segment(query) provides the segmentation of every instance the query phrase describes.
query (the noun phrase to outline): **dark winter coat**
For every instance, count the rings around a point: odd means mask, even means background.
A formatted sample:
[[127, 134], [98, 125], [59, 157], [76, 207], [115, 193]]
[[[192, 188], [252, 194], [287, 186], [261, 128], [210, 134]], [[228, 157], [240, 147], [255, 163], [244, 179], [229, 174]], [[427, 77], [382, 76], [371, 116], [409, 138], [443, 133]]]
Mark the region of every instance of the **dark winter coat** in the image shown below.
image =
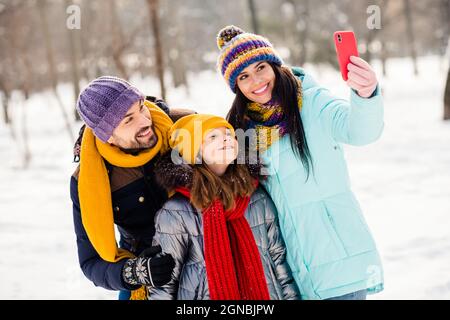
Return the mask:
[[[144, 249], [151, 246], [155, 230], [154, 225], [155, 214], [162, 206], [167, 199], [167, 192], [156, 183], [154, 176], [154, 165], [157, 157], [141, 167], [131, 168], [115, 167], [105, 161], [109, 176], [112, 195], [112, 199], [114, 222], [120, 234], [119, 246], [137, 255]], [[70, 187], [70, 192], [73, 205], [73, 215], [79, 261], [80, 266], [85, 276], [97, 286], [112, 290], [130, 290], [138, 288], [125, 283], [122, 278], [122, 269], [125, 263], [126, 259], [113, 263], [105, 261], [96, 252], [88, 238], [81, 220], [80, 204], [78, 194], [78, 182], [79, 166], [71, 178]], [[189, 110], [177, 109], [170, 110], [163, 105], [158, 104], [174, 121], [183, 116], [194, 112]]]
[[[206, 272], [204, 252], [202, 217], [201, 211], [194, 208], [186, 197], [177, 193], [164, 204], [162, 209], [158, 211], [155, 222], [156, 230], [154, 244], [160, 244], [164, 253], [169, 253], [174, 257], [176, 264], [171, 281], [166, 285], [160, 288], [150, 288], [150, 300], [168, 299], [189, 300], [199, 300], [210, 299]], [[291, 276], [291, 272], [286, 260], [286, 249], [279, 229], [276, 209], [268, 194], [260, 187], [252, 194], [245, 216], [251, 228], [259, 251], [271, 299], [299, 299], [299, 292]], [[190, 186], [192, 178], [192, 168], [186, 165], [174, 165], [167, 155], [158, 162], [156, 170], [156, 176], [161, 185], [170, 190], [177, 186]]]

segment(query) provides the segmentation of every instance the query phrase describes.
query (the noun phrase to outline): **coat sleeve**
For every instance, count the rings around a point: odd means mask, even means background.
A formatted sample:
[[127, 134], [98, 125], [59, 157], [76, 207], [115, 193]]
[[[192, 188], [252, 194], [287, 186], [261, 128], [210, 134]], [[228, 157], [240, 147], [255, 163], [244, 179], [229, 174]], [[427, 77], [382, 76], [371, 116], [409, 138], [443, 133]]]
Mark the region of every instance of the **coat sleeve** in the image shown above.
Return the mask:
[[292, 276], [291, 270], [286, 259], [286, 249], [284, 241], [280, 231], [276, 209], [274, 204], [270, 197], [266, 195], [265, 218], [269, 242], [269, 253], [274, 264], [275, 268], [275, 272], [277, 279], [281, 285], [283, 292], [283, 300], [296, 300], [301, 298], [296, 284]]
[[377, 140], [380, 136], [384, 127], [384, 114], [383, 101], [380, 89], [379, 84], [370, 98], [362, 98], [353, 90], [351, 90], [350, 99], [350, 103], [346, 100], [337, 98], [332, 95], [329, 90], [316, 85], [309, 89], [307, 94], [312, 94], [311, 101], [312, 116], [321, 123], [322, 127], [338, 142], [344, 143], [357, 146], [369, 144]]
[[161, 245], [162, 252], [170, 254], [175, 261], [175, 266], [172, 274], [172, 278], [166, 285], [157, 288], [153, 287], [149, 289], [149, 300], [177, 300], [177, 295], [179, 282], [185, 259], [188, 252], [189, 244], [189, 237], [179, 211], [165, 210], [167, 209], [161, 208], [157, 213], [155, 217], [155, 234], [153, 242], [154, 245]]
[[73, 216], [79, 262], [81, 268], [85, 276], [96, 285], [111, 290], [133, 290], [139, 288], [136, 286], [131, 286], [125, 283], [122, 278], [122, 270], [126, 260], [126, 258], [116, 263], [111, 263], [103, 260], [96, 251], [89, 240], [82, 223], [78, 192], [78, 182], [73, 176], [71, 179], [70, 190], [73, 207]]

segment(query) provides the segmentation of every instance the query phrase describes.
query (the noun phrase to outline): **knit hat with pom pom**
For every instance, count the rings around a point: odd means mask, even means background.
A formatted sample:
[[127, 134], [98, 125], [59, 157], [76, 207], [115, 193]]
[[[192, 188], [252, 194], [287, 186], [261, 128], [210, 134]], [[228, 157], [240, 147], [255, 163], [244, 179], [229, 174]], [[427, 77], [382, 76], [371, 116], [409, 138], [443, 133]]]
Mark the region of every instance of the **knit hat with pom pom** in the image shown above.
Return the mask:
[[233, 92], [236, 93], [236, 80], [238, 75], [247, 67], [253, 63], [260, 61], [265, 61], [272, 62], [281, 66], [283, 61], [272, 45], [269, 40], [259, 35], [248, 33], [238, 27], [231, 25], [220, 30], [217, 37], [217, 44], [221, 52], [218, 58], [217, 67], [227, 82]]

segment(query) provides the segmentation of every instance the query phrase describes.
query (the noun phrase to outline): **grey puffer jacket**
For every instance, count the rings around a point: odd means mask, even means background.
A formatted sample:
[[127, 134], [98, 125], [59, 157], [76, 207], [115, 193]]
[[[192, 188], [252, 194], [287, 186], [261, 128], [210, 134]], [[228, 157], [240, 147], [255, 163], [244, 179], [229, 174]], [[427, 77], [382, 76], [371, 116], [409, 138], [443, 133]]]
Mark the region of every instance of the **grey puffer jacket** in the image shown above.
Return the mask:
[[[164, 253], [171, 253], [176, 262], [171, 281], [166, 285], [160, 288], [149, 288], [149, 300], [166, 300], [170, 299], [185, 300], [210, 300], [206, 270], [203, 242], [202, 212], [194, 208], [186, 197], [177, 193], [168, 200], [156, 214], [155, 223], [156, 231], [153, 244], [160, 244]], [[245, 216], [252, 230], [260, 255], [271, 299], [275, 300], [290, 299], [288, 300], [301, 299], [297, 287], [291, 276], [291, 272], [286, 260], [286, 248], [279, 228], [276, 208], [264, 188], [259, 187], [251, 197]], [[192, 169], [186, 165], [174, 165], [169, 157], [164, 157], [156, 166], [155, 174], [161, 185], [170, 190], [177, 186], [185, 186], [189, 187], [192, 180]]]

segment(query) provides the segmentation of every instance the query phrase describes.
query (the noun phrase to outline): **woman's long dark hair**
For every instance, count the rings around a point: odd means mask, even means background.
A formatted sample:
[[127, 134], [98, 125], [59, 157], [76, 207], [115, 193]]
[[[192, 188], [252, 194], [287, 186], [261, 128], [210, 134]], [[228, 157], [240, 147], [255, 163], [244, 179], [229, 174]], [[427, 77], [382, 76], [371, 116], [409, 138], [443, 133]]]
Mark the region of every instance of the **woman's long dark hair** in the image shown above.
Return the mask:
[[[306, 138], [303, 124], [298, 107], [297, 94], [298, 84], [291, 71], [272, 63], [268, 62], [275, 74], [275, 83], [272, 95], [279, 97], [283, 112], [287, 122], [287, 131], [289, 135], [292, 149], [295, 155], [299, 157], [306, 170], [308, 179], [312, 163], [311, 157]], [[247, 121], [245, 115], [248, 103], [250, 102], [240, 90], [239, 87], [235, 87], [237, 92], [231, 108], [227, 116], [227, 120], [232, 124], [235, 129], [248, 129]]]

